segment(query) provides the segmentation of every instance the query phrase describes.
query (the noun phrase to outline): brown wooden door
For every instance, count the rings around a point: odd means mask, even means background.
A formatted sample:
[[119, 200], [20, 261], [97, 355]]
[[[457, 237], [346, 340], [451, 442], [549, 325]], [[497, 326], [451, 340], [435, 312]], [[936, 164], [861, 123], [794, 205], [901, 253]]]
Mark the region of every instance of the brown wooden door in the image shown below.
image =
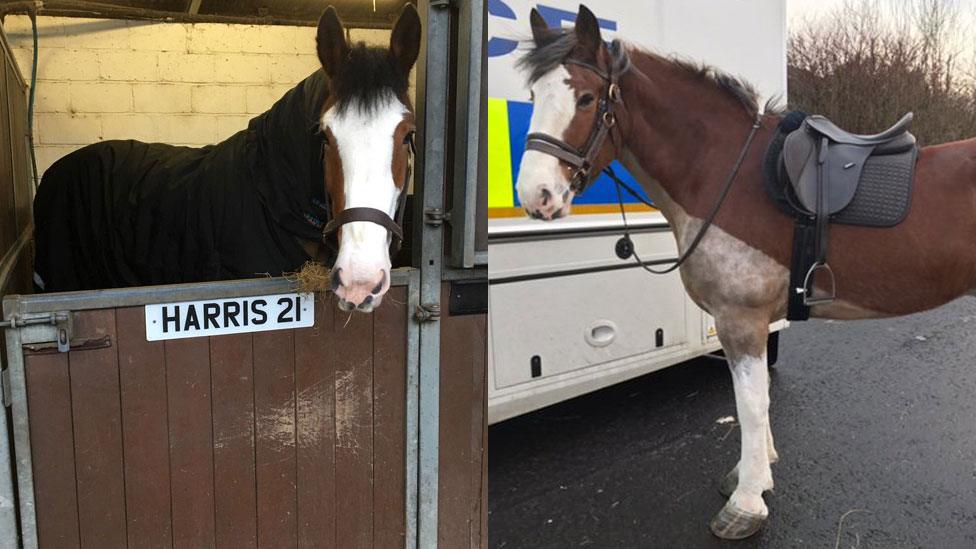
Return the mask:
[[331, 296], [318, 296], [315, 328], [147, 343], [142, 307], [78, 312], [74, 319], [74, 340], [90, 339], [92, 348], [63, 354], [46, 348], [25, 349], [25, 358], [38, 537], [41, 548], [86, 547], [403, 547], [404, 535], [406, 291], [399, 286], [373, 315], [339, 313]]

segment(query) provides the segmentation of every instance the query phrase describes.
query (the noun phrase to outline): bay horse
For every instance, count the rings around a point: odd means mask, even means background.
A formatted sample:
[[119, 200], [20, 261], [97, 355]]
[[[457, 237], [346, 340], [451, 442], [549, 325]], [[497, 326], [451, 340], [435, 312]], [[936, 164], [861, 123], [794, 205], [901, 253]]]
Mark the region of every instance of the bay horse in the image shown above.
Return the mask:
[[229, 279], [295, 272], [308, 260], [334, 261], [330, 280], [341, 310], [373, 311], [390, 287], [390, 248], [402, 240], [402, 221], [413, 156], [414, 116], [407, 83], [420, 49], [421, 23], [415, 7], [407, 5], [393, 28], [388, 49], [348, 43], [336, 10], [330, 6], [322, 13], [316, 32], [317, 54], [322, 66], [239, 132], [220, 143], [200, 148], [133, 141], [106, 141], [86, 146], [58, 160], [44, 175], [34, 201], [35, 235], [35, 283], [42, 291], [63, 291]]
[[[770, 465], [778, 460], [769, 422], [769, 379], [766, 350], [768, 325], [786, 316], [794, 219], [777, 209], [762, 188], [763, 156], [784, 114], [760, 111], [756, 94], [748, 84], [715, 69], [664, 57], [620, 42], [604, 43], [594, 13], [581, 5], [574, 29], [549, 29], [537, 10], [530, 13], [534, 44], [520, 62], [528, 72], [534, 107], [517, 183], [518, 197], [529, 215], [546, 221], [570, 214], [573, 197], [616, 158], [634, 175], [670, 224], [681, 256], [680, 276], [691, 299], [715, 317], [717, 332], [730, 366], [741, 433], [741, 458], [720, 486], [729, 499], [709, 524], [713, 534], [725, 539], [741, 539], [758, 532], [769, 513], [762, 494], [774, 487]], [[909, 314], [935, 307], [972, 292], [976, 284], [976, 139], [922, 148], [917, 161], [910, 210], [900, 225], [884, 229], [832, 224], [831, 264], [836, 278], [836, 300], [811, 308], [814, 317], [837, 319], [878, 318]], [[710, 227], [704, 224], [721, 204]], [[695, 253], [685, 255], [700, 237]], [[728, 189], [723, 206], [719, 198]]]

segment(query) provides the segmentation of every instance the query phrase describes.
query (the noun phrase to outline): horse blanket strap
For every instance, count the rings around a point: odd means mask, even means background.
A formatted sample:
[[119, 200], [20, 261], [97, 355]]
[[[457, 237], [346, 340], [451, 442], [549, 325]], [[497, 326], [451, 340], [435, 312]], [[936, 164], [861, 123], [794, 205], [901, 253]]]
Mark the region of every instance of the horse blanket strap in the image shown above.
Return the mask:
[[[622, 45], [615, 41], [611, 47], [616, 58], [607, 72], [592, 64], [575, 60], [566, 60], [564, 64], [574, 64], [585, 68], [595, 73], [608, 83], [605, 93], [599, 102], [596, 117], [596, 121], [584, 146], [580, 149], [556, 137], [540, 132], [529, 133], [526, 137], [525, 149], [538, 151], [552, 156], [572, 166], [574, 170], [570, 188], [577, 195], [582, 194], [596, 176], [592, 172], [593, 165], [603, 146], [605, 140], [616, 124], [614, 109], [616, 104], [622, 102], [618, 81], [620, 76], [630, 68], [630, 63]], [[619, 65], [617, 72], [612, 69], [614, 65]]]

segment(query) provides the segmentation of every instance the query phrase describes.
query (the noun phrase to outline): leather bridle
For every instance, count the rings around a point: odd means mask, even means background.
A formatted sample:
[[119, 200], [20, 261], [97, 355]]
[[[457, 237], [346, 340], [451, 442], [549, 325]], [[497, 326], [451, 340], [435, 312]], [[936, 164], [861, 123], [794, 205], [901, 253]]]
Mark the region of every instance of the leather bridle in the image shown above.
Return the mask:
[[323, 228], [322, 235], [322, 241], [328, 244], [327, 238], [343, 225], [353, 222], [370, 222], [386, 228], [391, 237], [394, 254], [401, 249], [404, 237], [402, 229], [406, 206], [406, 200], [409, 182], [412, 176], [414, 161], [416, 153], [415, 142], [415, 132], [411, 131], [404, 140], [408, 146], [408, 155], [404, 181], [397, 202], [395, 217], [392, 217], [384, 211], [376, 208], [366, 207], [357, 207], [347, 208], [333, 215]]
[[534, 132], [526, 136], [525, 149], [538, 151], [553, 156], [570, 165], [574, 170], [569, 188], [578, 196], [596, 179], [592, 176], [594, 163], [599, 154], [608, 135], [612, 137], [612, 130], [616, 125], [615, 106], [622, 101], [618, 79], [630, 66], [623, 49], [619, 49], [624, 58], [621, 64], [625, 69], [614, 72], [612, 62], [607, 72], [594, 65], [586, 62], [571, 59], [564, 61], [564, 64], [573, 64], [586, 68], [601, 77], [608, 85], [599, 102], [595, 122], [584, 147], [580, 149], [560, 139], [546, 133]]

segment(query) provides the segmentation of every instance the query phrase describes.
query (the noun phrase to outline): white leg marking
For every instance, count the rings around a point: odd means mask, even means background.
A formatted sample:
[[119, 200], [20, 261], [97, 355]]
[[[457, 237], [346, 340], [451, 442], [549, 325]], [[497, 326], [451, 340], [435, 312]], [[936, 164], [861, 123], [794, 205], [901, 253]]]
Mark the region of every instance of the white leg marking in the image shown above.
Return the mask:
[[773, 488], [773, 482], [770, 464], [771, 436], [769, 432], [768, 408], [769, 404], [769, 379], [765, 354], [759, 357], [745, 355], [734, 359], [731, 364], [731, 369], [735, 394], [737, 412], [741, 428], [741, 457], [738, 465], [739, 481], [736, 489], [729, 500], [737, 509], [755, 514], [768, 515], [768, 510], [762, 497], [762, 492]]

